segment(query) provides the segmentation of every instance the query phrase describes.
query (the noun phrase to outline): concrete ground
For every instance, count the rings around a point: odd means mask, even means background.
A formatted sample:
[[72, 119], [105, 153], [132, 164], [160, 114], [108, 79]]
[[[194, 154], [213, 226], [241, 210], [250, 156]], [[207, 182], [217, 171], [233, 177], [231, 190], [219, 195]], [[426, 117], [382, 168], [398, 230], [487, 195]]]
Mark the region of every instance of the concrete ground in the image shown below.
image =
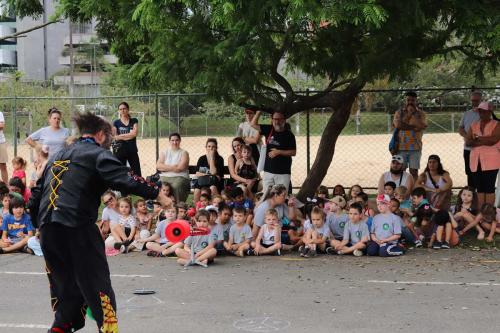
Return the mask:
[[[484, 250], [477, 252], [461, 249], [435, 251], [422, 249], [398, 258], [320, 256], [306, 260], [294, 254], [278, 257], [218, 258], [210, 268], [192, 267], [186, 270], [178, 266], [173, 258], [149, 258], [143, 253], [134, 253], [109, 258], [113, 284], [117, 297], [120, 332], [375, 332], [497, 332], [500, 325], [500, 252], [495, 250]], [[0, 255], [1, 300], [0, 305], [0, 332], [45, 332], [52, 321], [52, 314], [49, 303], [48, 284], [44, 271], [43, 259], [23, 254]], [[139, 288], [150, 288], [156, 291], [155, 295], [137, 296], [132, 292]], [[95, 322], [89, 320], [83, 332], [96, 332]]]

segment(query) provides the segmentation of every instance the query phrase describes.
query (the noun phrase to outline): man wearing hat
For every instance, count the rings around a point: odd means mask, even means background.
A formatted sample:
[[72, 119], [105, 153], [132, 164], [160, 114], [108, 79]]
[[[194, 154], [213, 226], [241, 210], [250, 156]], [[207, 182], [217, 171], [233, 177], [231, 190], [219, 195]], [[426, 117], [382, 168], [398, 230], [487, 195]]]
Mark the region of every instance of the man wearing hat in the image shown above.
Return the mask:
[[479, 119], [479, 114], [477, 110], [482, 98], [482, 93], [476, 90], [471, 93], [470, 102], [471, 100], [471, 109], [467, 110], [463, 115], [459, 127], [459, 133], [464, 139], [464, 148], [463, 155], [465, 167], [465, 172], [467, 176], [467, 185], [470, 186], [475, 187], [474, 178], [470, 169], [470, 152], [472, 147], [468, 146], [465, 142], [466, 136], [473, 122], [478, 121]]
[[403, 158], [410, 170], [409, 170], [414, 179], [416, 179], [418, 175], [418, 170], [420, 166], [420, 162], [422, 149], [422, 139], [423, 131], [427, 126], [426, 114], [419, 108], [417, 106], [417, 94], [413, 91], [409, 91], [405, 94], [406, 98], [404, 107], [397, 111], [394, 116], [393, 125], [399, 130], [398, 135], [398, 152]]
[[396, 187], [405, 186], [408, 190], [409, 194], [413, 188], [414, 184], [414, 180], [413, 176], [409, 173], [405, 171], [404, 159], [400, 154], [391, 156], [390, 170], [382, 174], [379, 180], [378, 185], [378, 194], [384, 194], [384, 186], [387, 182], [391, 181], [395, 183]]

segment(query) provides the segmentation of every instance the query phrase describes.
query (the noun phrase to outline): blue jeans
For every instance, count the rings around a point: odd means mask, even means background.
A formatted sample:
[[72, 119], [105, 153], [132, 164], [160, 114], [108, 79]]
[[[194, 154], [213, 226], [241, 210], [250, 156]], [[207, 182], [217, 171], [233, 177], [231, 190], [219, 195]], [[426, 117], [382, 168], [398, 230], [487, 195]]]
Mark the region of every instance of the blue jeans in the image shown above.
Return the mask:
[[367, 255], [370, 256], [379, 256], [384, 257], [395, 256], [399, 256], [403, 254], [403, 250], [398, 244], [394, 243], [387, 243], [381, 246], [375, 242], [371, 241], [368, 243], [367, 250]]

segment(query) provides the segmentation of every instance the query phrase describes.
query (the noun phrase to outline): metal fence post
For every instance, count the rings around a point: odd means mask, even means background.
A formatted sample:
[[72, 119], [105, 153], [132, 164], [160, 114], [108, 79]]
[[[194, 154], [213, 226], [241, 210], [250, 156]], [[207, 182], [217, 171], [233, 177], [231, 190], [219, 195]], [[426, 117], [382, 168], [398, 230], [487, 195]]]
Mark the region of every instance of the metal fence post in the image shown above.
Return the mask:
[[[307, 109], [306, 114], [306, 145], [307, 165], [307, 175], [309, 175], [310, 171], [310, 111], [311, 110]], [[309, 95], [309, 89], [307, 89], [306, 94]]]
[[17, 134], [18, 130], [17, 129], [17, 99], [15, 95], [14, 96], [13, 115], [13, 131], [14, 149], [14, 156], [17, 156]]
[[452, 113], [451, 116], [451, 131], [454, 132], [455, 132], [455, 123], [454, 125], [455, 117], [455, 113]]
[[390, 134], [391, 132], [391, 127], [392, 129], [391, 122], [391, 116], [388, 112], [387, 115], [387, 133]]
[[158, 160], [159, 156], [159, 102], [158, 93], [155, 93], [155, 136], [156, 160]]

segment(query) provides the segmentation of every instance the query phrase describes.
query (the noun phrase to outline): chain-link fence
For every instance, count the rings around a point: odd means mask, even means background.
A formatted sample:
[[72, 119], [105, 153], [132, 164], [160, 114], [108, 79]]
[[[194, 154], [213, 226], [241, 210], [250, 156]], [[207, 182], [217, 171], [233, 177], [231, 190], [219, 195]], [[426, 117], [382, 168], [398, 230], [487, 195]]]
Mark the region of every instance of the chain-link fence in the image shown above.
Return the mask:
[[[29, 134], [42, 127], [47, 125], [47, 110], [54, 105], [63, 111], [63, 126], [71, 127], [69, 110], [94, 112], [111, 120], [118, 119], [118, 104], [123, 101], [129, 103], [132, 116], [139, 119], [139, 133], [137, 139], [142, 170], [145, 175], [154, 173], [159, 152], [168, 147], [168, 133], [179, 132], [182, 136], [181, 147], [190, 152], [190, 165], [195, 165], [199, 157], [205, 153], [205, 142], [208, 137], [216, 137], [219, 142], [219, 153], [226, 160], [231, 153], [231, 141], [244, 117], [242, 107], [212, 102], [205, 94], [147, 94], [130, 96], [77, 97], [71, 98], [64, 96], [40, 97], [0, 97], [0, 106], [5, 118], [5, 133], [10, 146], [9, 156], [19, 155], [31, 161], [34, 152], [23, 142]], [[389, 168], [390, 160], [388, 145], [392, 131], [392, 120], [395, 111], [400, 108], [404, 100], [404, 89], [396, 90], [371, 90], [362, 92], [353, 107], [351, 116], [337, 143], [334, 158], [323, 183], [330, 188], [339, 183], [347, 187], [357, 183], [366, 188], [376, 187], [380, 175]], [[449, 171], [456, 188], [466, 184], [462, 157], [463, 139], [457, 133], [463, 112], [470, 108], [469, 100], [470, 88], [420, 89], [418, 102], [427, 115], [428, 126], [424, 133], [421, 172], [429, 154], [439, 154], [445, 167]], [[297, 140], [297, 155], [292, 161], [292, 182], [295, 188], [300, 186], [315, 158], [321, 135], [332, 111], [328, 109], [314, 109], [293, 116], [287, 120]], [[500, 90], [493, 88], [482, 88], [485, 99], [497, 104], [500, 98]], [[264, 114], [260, 123], [270, 123], [270, 118]]]

